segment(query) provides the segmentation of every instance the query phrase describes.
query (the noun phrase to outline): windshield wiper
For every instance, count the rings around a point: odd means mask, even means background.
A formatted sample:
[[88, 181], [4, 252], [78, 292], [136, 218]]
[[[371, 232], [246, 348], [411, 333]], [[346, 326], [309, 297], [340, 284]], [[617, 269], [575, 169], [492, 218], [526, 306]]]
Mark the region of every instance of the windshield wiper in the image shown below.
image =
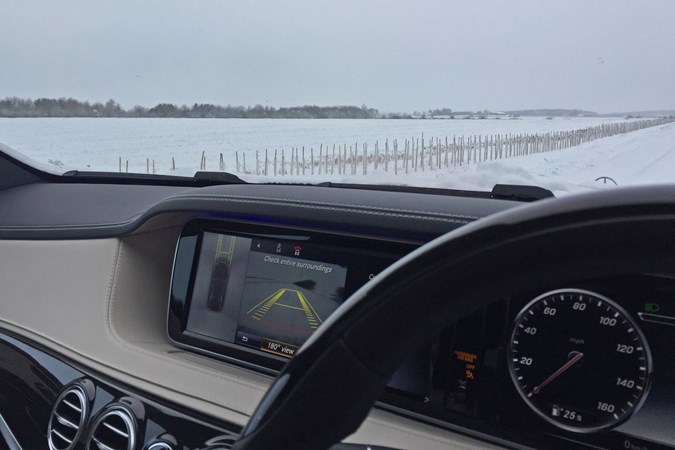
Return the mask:
[[154, 174], [132, 173], [106, 172], [72, 170], [67, 172], [63, 173], [61, 177], [56, 177], [55, 181], [68, 182], [103, 182], [117, 184], [171, 185], [178, 186], [200, 187], [214, 185], [235, 184], [249, 184], [235, 175], [225, 172], [196, 172], [193, 177]]
[[378, 185], [323, 182], [315, 186], [353, 189], [372, 190], [393, 192], [416, 193], [448, 196], [478, 198], [489, 198], [525, 202], [529, 202], [546, 198], [554, 197], [554, 195], [550, 190], [536, 186], [496, 184], [491, 192], [485, 191], [478, 191], [451, 189], [397, 185]]
[[232, 184], [250, 184], [237, 176], [231, 173], [227, 172], [219, 172], [199, 171], [194, 174], [194, 180], [205, 185]]
[[509, 200], [525, 202], [531, 202], [542, 199], [555, 197], [552, 191], [538, 186], [500, 184], [496, 184], [492, 189], [490, 197], [497, 199]]

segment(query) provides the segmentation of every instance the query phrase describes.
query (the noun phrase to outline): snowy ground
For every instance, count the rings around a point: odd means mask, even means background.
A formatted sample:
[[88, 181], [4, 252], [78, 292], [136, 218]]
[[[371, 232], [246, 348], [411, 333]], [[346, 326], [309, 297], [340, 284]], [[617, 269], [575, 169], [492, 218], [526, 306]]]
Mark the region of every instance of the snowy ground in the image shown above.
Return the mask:
[[[192, 176], [198, 169], [202, 150], [207, 151], [207, 170], [218, 170], [218, 153], [224, 152], [227, 170], [234, 171], [234, 150], [253, 152], [257, 149], [291, 148], [301, 146], [318, 148], [320, 143], [367, 142], [372, 150], [375, 140], [415, 138], [424, 134], [425, 138], [479, 134], [539, 132], [576, 129], [612, 122], [617, 119], [553, 119], [530, 118], [519, 120], [246, 120], [168, 119], [0, 119], [0, 141], [41, 164], [59, 173], [70, 169], [118, 171], [118, 157], [129, 160], [130, 171], [146, 172], [146, 158], [156, 159], [157, 172]], [[395, 176], [391, 167], [389, 172], [370, 170], [366, 178], [362, 175], [350, 176], [330, 175], [295, 177], [245, 177], [250, 181], [388, 183], [451, 188], [489, 190], [496, 183], [528, 184], [546, 187], [559, 194], [610, 187], [594, 180], [603, 176], [612, 177], [620, 185], [675, 181], [675, 123], [586, 143], [576, 148], [485, 163]], [[171, 157], [176, 159], [177, 171], [170, 171]]]
[[55, 169], [63, 171], [74, 169], [86, 170], [119, 171], [118, 159], [129, 160], [129, 171], [146, 172], [146, 158], [155, 159], [158, 173], [170, 173], [172, 156], [176, 160], [177, 175], [192, 175], [198, 170], [202, 151], [207, 155], [207, 170], [219, 170], [219, 153], [224, 154], [228, 171], [235, 166], [234, 151], [246, 152], [250, 155], [257, 151], [284, 149], [288, 155], [292, 147], [314, 148], [318, 153], [319, 145], [350, 145], [367, 143], [372, 150], [377, 140], [383, 148], [385, 139], [402, 142], [406, 139], [439, 138], [458, 136], [531, 133], [579, 129], [624, 120], [611, 118], [583, 118], [563, 119], [525, 118], [517, 120], [364, 120], [238, 119], [174, 119], [36, 118], [0, 119], [0, 142], [44, 164], [51, 162]]

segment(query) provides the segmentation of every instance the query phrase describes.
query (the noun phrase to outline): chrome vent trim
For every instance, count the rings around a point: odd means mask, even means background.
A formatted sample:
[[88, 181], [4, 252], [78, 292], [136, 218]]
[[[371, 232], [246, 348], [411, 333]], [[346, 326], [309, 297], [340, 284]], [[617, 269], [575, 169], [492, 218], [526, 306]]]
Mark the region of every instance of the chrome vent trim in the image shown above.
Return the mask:
[[52, 410], [48, 427], [48, 444], [50, 450], [70, 450], [75, 447], [80, 437], [86, 421], [88, 413], [88, 401], [87, 396], [83, 388], [78, 385], [75, 385], [65, 390], [57, 399]]
[[87, 450], [134, 450], [136, 446], [136, 423], [132, 415], [124, 408], [120, 406], [111, 407], [97, 419], [92, 426], [91, 431], [86, 447]]
[[152, 444], [146, 449], [149, 450], [174, 450], [174, 446], [173, 448], [170, 444], [163, 442], [157, 442]]
[[208, 440], [205, 444], [208, 448], [212, 448], [220, 450], [224, 450], [231, 449], [236, 442], [237, 441], [237, 437], [233, 435], [220, 435]]

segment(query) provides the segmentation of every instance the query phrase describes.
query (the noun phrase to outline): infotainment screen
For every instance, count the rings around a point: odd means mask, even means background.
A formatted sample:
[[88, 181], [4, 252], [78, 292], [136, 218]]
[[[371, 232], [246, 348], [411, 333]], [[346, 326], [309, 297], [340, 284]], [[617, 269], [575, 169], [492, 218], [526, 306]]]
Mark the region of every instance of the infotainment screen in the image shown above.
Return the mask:
[[[348, 273], [348, 255], [342, 251], [329, 251], [324, 247], [305, 242], [244, 236], [205, 231], [202, 236], [186, 328], [190, 332], [288, 359], [344, 300]], [[385, 266], [391, 261], [382, 261], [378, 266]]]
[[290, 358], [304, 342], [343, 301], [348, 268], [338, 263], [310, 258], [317, 251], [311, 246], [264, 239], [260, 239], [206, 232], [203, 237], [201, 252], [190, 313], [187, 324], [187, 330], [207, 335], [283, 357]]

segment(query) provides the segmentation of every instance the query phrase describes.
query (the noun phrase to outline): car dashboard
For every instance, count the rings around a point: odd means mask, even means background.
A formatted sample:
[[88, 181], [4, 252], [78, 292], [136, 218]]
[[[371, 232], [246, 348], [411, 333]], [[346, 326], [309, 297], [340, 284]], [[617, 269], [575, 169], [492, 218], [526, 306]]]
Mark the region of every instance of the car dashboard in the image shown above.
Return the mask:
[[[236, 185], [200, 187], [59, 182], [22, 184], [0, 191], [0, 390], [0, 449], [229, 449], [275, 376], [305, 341], [345, 299], [394, 261], [436, 237], [478, 219], [518, 206], [517, 202], [486, 198], [325, 187]], [[378, 448], [675, 448], [675, 356], [670, 347], [675, 338], [675, 272], [665, 267], [662, 273], [618, 273], [611, 277], [589, 274], [586, 282], [533, 291], [524, 285], [519, 295], [493, 299], [491, 304], [450, 325], [401, 365], [361, 428], [345, 442]], [[452, 302], [453, 292], [438, 292], [444, 301]]]

